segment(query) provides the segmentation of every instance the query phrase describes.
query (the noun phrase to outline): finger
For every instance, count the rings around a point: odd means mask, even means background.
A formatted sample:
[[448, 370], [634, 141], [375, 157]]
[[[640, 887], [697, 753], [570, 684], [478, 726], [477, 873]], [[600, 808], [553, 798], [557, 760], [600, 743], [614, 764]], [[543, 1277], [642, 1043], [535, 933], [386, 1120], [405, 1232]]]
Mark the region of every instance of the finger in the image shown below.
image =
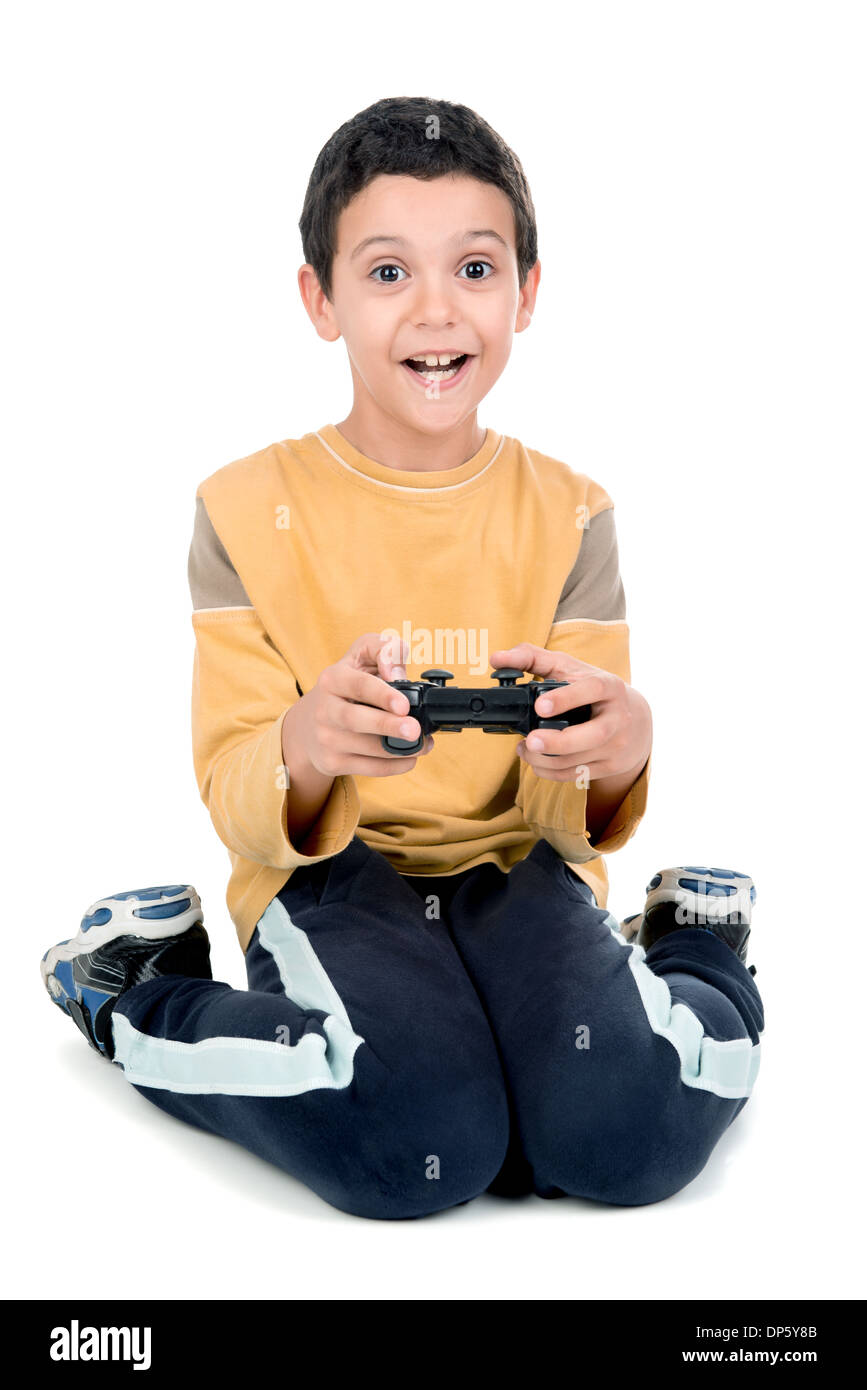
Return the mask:
[[366, 756], [358, 756], [349, 760], [346, 766], [346, 772], [351, 775], [375, 777], [385, 777], [401, 775], [412, 770], [421, 755], [417, 754], [407, 757], [387, 754], [382, 750], [382, 757]]
[[575, 756], [562, 756], [538, 754], [533, 754], [524, 749], [519, 755], [523, 761], [541, 775], [546, 775], [550, 772], [560, 772], [565, 773], [583, 767], [588, 767], [593, 765], [581, 761]]
[[566, 730], [546, 729], [534, 729], [524, 741], [528, 754], [543, 754], [570, 758], [579, 763], [604, 756], [606, 747], [615, 732], [614, 722], [609, 715], [599, 714], [581, 725], [569, 726]]
[[560, 782], [570, 781], [582, 786], [587, 787], [598, 774], [594, 772], [594, 765], [580, 764], [567, 760], [565, 766], [536, 766], [527, 755], [523, 755], [522, 760], [525, 764], [533, 767], [535, 773], [542, 779]]
[[489, 654], [489, 659], [492, 667], [504, 666], [512, 666], [542, 678], [565, 679], [572, 673], [593, 672], [596, 668], [565, 653], [553, 652], [528, 642], [523, 642], [509, 649], [500, 650]]
[[376, 669], [379, 652], [387, 639], [375, 632], [366, 632], [354, 641], [346, 653], [344, 659], [354, 666], [364, 666]]
[[521, 744], [518, 749], [519, 755], [524, 761], [538, 770], [549, 770], [562, 771], [581, 766], [592, 766], [596, 759], [582, 758], [580, 754], [552, 754], [541, 752], [533, 752], [527, 749], [525, 745]]
[[343, 659], [343, 663], [353, 668], [366, 670], [372, 673], [377, 673], [380, 668], [380, 655], [384, 648], [389, 646], [393, 638], [373, 632], [364, 634], [354, 642]]
[[420, 758], [433, 752], [434, 742], [432, 736], [428, 736], [423, 747], [418, 753], [406, 754], [385, 752], [379, 740], [379, 736], [372, 737], [366, 734], [355, 734], [344, 730], [340, 742], [340, 754], [341, 764], [347, 773], [368, 776], [392, 775], [410, 770]]
[[408, 713], [410, 707], [408, 698], [404, 693], [390, 688], [381, 677], [371, 672], [354, 667], [344, 662], [339, 662], [332, 670], [333, 674], [330, 688], [332, 692], [346, 700], [350, 700], [360, 704], [391, 711], [400, 715]]
[[[418, 718], [408, 713], [402, 714], [393, 711], [390, 707], [384, 708], [381, 704], [342, 698], [338, 696], [323, 707], [324, 718], [332, 727], [358, 734], [384, 736], [414, 742], [420, 737], [422, 731]], [[378, 682], [380, 688], [387, 689], [382, 682]], [[408, 709], [408, 703], [404, 695], [404, 700]]]
[[545, 663], [545, 659], [551, 655], [540, 648], [528, 642], [522, 642], [508, 649], [502, 649], [488, 654], [491, 666], [495, 669], [504, 666], [514, 666], [525, 672], [541, 673], [541, 667], [534, 663], [539, 662]]
[[[434, 740], [426, 741], [422, 748], [416, 752], [389, 752], [382, 747], [380, 730], [367, 731], [341, 726], [339, 732], [333, 733], [333, 748], [339, 752], [341, 759], [350, 756], [378, 759], [393, 757], [402, 761], [412, 758], [421, 757], [431, 750]], [[395, 738], [416, 739], [421, 731], [417, 731], [415, 736], [405, 735], [387, 728], [384, 732]]]
[[570, 674], [563, 677], [568, 683], [557, 689], [545, 692], [537, 697], [534, 707], [536, 713], [541, 717], [553, 717], [572, 709], [601, 703], [608, 696], [609, 684], [605, 677], [607, 673], [593, 673], [583, 674]]

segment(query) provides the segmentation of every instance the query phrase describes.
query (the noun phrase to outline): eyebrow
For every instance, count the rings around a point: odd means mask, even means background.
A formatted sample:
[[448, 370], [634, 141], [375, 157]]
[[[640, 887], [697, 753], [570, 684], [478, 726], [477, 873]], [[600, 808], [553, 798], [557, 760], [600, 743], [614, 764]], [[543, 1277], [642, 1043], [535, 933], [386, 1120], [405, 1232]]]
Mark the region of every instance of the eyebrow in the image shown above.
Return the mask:
[[[402, 246], [408, 246], [407, 239], [399, 236], [390, 236], [377, 234], [366, 238], [359, 243], [351, 254], [349, 260], [353, 260], [367, 248], [374, 243], [387, 243]], [[490, 238], [496, 240], [508, 251], [508, 244], [500, 234], [492, 229], [479, 229], [466, 232], [460, 240], [460, 244], [483, 238]]]

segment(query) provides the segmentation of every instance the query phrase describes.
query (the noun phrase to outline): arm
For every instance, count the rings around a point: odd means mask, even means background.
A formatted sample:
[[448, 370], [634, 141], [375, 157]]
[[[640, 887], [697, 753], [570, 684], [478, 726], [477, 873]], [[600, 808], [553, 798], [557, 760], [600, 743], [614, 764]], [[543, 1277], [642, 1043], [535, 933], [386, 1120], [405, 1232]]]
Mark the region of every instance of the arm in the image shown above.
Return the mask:
[[[629, 686], [629, 700], [642, 731], [637, 745], [645, 751], [625, 773], [592, 779], [587, 787], [574, 777], [559, 782], [539, 775], [527, 761], [521, 761], [516, 801], [529, 827], [552, 843], [564, 859], [580, 863], [617, 850], [631, 838], [645, 813], [651, 757], [652, 732], [649, 706], [641, 694]], [[630, 677], [629, 640], [624, 589], [621, 581], [613, 509], [609, 498], [599, 489], [604, 504], [582, 531], [577, 558], [565, 582], [545, 648], [619, 676], [628, 685]], [[492, 660], [508, 657], [510, 653], [493, 653]]]
[[320, 772], [312, 765], [297, 735], [298, 730], [295, 718], [298, 705], [293, 705], [283, 717], [281, 730], [283, 762], [287, 770], [287, 830], [290, 838], [295, 844], [300, 845], [312, 826], [319, 818], [333, 788], [334, 778]]
[[598, 841], [642, 772], [647, 765], [650, 751], [642, 763], [628, 773], [606, 778], [592, 779], [586, 791], [585, 824], [589, 842]]
[[276, 868], [293, 868], [340, 852], [349, 844], [359, 822], [360, 804], [353, 776], [327, 778], [310, 767], [293, 737], [291, 713], [303, 699], [294, 673], [271, 641], [209, 519], [203, 501], [198, 498], [189, 569], [196, 646], [193, 677], [192, 720], [194, 765], [200, 792], [219, 837], [231, 852]]

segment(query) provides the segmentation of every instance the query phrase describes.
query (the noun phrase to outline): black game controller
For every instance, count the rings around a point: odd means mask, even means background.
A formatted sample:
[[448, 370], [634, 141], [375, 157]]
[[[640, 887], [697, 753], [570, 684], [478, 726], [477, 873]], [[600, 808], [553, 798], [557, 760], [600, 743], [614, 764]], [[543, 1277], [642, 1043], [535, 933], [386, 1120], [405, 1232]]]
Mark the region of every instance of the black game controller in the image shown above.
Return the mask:
[[562, 687], [569, 682], [553, 680], [531, 681], [517, 686], [516, 681], [525, 673], [517, 668], [500, 668], [492, 673], [499, 687], [467, 688], [446, 688], [446, 681], [454, 678], [453, 673], [442, 669], [423, 671], [421, 681], [398, 680], [386, 683], [407, 696], [410, 706], [407, 717], [416, 717], [422, 733], [417, 741], [381, 736], [381, 743], [387, 752], [398, 755], [411, 755], [421, 751], [427, 735], [437, 732], [459, 732], [466, 728], [481, 728], [485, 733], [527, 735], [535, 729], [561, 729], [586, 722], [592, 717], [592, 705], [585, 705], [565, 711], [558, 717], [540, 718], [535, 709], [535, 702], [542, 693]]

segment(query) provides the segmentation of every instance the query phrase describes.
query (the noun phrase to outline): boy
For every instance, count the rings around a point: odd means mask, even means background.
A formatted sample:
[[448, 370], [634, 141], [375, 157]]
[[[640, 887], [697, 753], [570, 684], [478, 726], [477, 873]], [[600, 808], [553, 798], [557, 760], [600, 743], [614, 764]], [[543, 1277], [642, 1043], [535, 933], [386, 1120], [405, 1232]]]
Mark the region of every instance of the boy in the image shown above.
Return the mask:
[[[474, 111], [442, 101], [402, 98], [379, 101], [339, 128], [316, 159], [300, 223], [306, 263], [298, 273], [305, 308], [322, 339], [345, 338], [355, 394], [347, 418], [222, 467], [199, 487], [189, 569], [196, 643], [193, 701], [194, 762], [201, 794], [232, 861], [227, 903], [245, 953], [249, 991], [212, 980], [199, 897], [183, 884], [119, 895], [93, 904], [77, 937], [48, 951], [41, 967], [50, 995], [153, 1104], [273, 1161], [342, 1211], [378, 1219], [426, 1215], [486, 1192], [581, 1196], [625, 1206], [657, 1201], [679, 1190], [702, 1170], [715, 1143], [747, 1101], [757, 1072], [763, 1007], [745, 958], [753, 888], [747, 875], [695, 865], [654, 877], [644, 912], [619, 925], [608, 913], [604, 858], [632, 836], [646, 808], [652, 725], [647, 701], [629, 683], [628, 633], [610, 496], [588, 476], [477, 423], [477, 407], [506, 366], [513, 334], [529, 325], [540, 278], [533, 204], [518, 158]], [[535, 712], [557, 722], [518, 742], [474, 729], [427, 736], [418, 753], [388, 753], [381, 739], [421, 737], [406, 695], [389, 683], [445, 664], [459, 687], [478, 686], [503, 667], [563, 682]], [[590, 721], [562, 727], [563, 713], [587, 704]]]

